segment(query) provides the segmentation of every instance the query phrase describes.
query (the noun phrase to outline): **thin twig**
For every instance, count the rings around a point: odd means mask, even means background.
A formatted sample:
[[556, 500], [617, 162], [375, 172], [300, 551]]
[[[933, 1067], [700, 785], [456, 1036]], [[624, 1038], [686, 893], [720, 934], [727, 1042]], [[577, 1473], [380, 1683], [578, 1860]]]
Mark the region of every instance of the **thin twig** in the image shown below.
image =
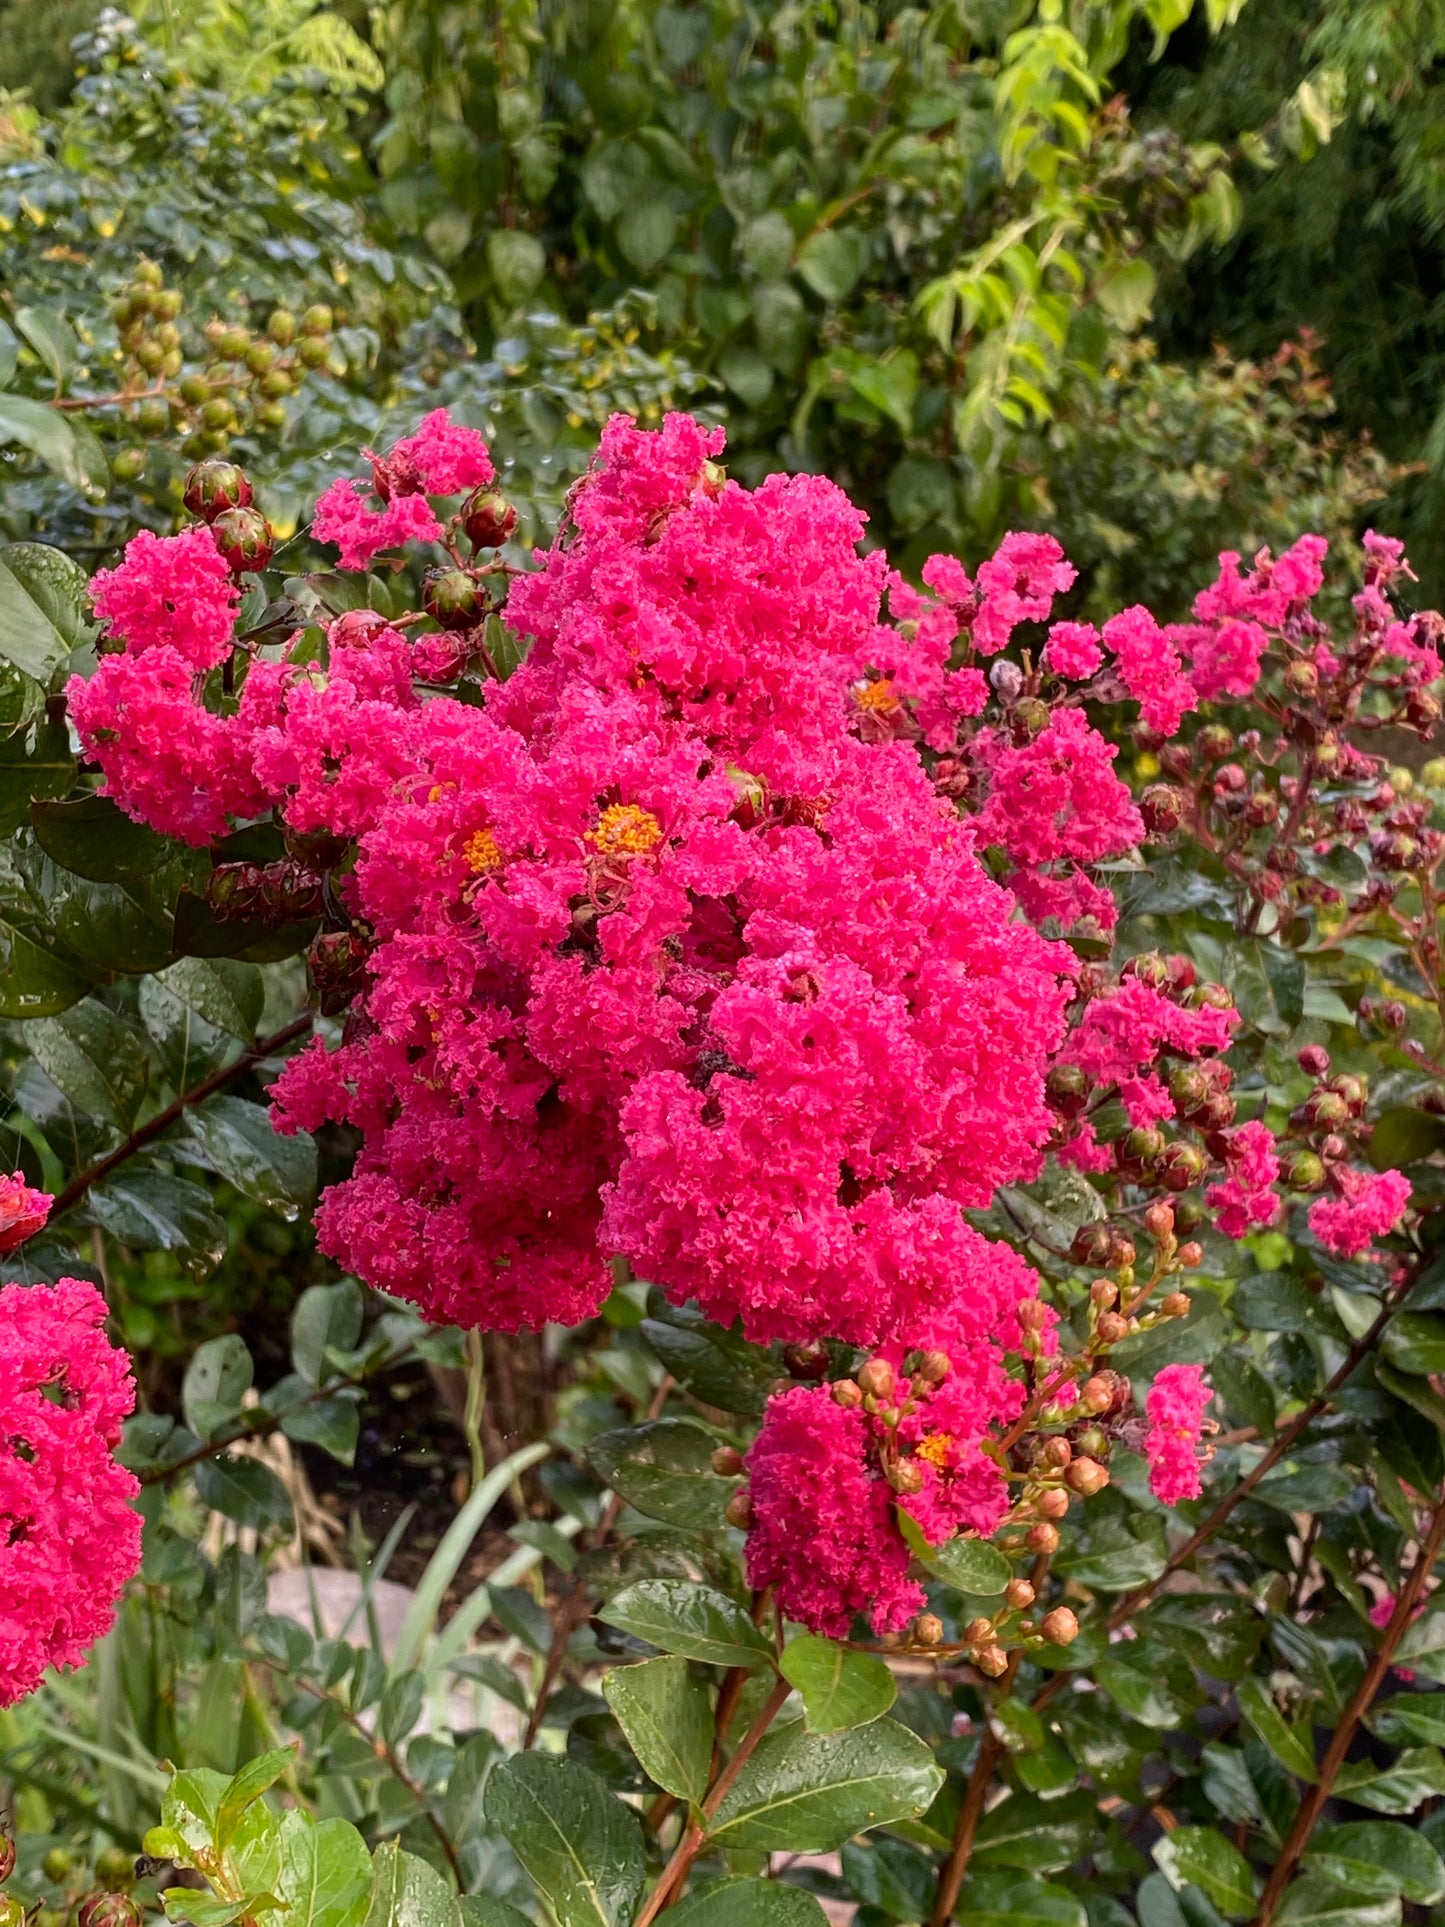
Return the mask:
[[[164, 1483], [180, 1473], [237, 1445], [268, 1436], [284, 1424], [286, 1419], [343, 1391], [366, 1383], [370, 1374], [345, 1374], [330, 1380], [281, 1412], [270, 1414], [260, 1423], [239, 1429], [223, 1438], [206, 1442], [178, 1459], [139, 1475], [139, 1483], [143, 1487]], [[388, 1356], [382, 1363], [389, 1368], [401, 1363], [407, 1354]]]
[[74, 1206], [93, 1187], [142, 1148], [157, 1139], [191, 1107], [217, 1092], [311, 1028], [314, 1018], [309, 1011], [257, 1043], [255, 1047], [209, 1075], [130, 1134], [121, 1145], [78, 1174], [54, 1200], [50, 1214], [53, 1220]]
[[1379, 1645], [1356, 1690], [1342, 1714], [1320, 1767], [1316, 1783], [1308, 1790], [1263, 1891], [1253, 1927], [1271, 1927], [1277, 1907], [1294, 1874], [1360, 1722], [1373, 1701], [1405, 1631], [1413, 1618], [1416, 1604], [1445, 1539], [1445, 1496], [1434, 1506], [1429, 1531], [1398, 1598]]

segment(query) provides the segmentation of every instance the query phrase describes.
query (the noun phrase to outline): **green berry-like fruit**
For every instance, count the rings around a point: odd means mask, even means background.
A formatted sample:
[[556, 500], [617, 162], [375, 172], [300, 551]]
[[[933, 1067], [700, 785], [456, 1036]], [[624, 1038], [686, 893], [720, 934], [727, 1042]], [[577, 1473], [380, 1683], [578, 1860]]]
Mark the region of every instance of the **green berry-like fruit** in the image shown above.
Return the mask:
[[154, 312], [164, 320], [173, 322], [181, 313], [184, 303], [184, 297], [179, 289], [170, 288], [161, 290], [155, 301]]
[[135, 358], [140, 367], [147, 373], [153, 375], [159, 373], [165, 357], [165, 350], [161, 344], [152, 337], [141, 343], [135, 351]]
[[204, 376], [197, 374], [187, 375], [180, 383], [178, 391], [182, 399], [189, 405], [195, 407], [204, 403], [210, 396], [210, 385]]
[[462, 506], [462, 522], [468, 541], [477, 549], [498, 547], [510, 539], [516, 528], [518, 519], [517, 510], [498, 488], [487, 486], [475, 490]]
[[250, 343], [250, 337], [246, 329], [236, 326], [224, 327], [215, 338], [214, 344], [216, 352], [222, 359], [230, 361], [241, 361], [245, 359]]
[[330, 353], [329, 343], [322, 337], [307, 335], [297, 343], [296, 354], [303, 365], [312, 368], [320, 368], [328, 362]]
[[263, 396], [270, 400], [284, 397], [292, 393], [296, 385], [295, 379], [287, 370], [280, 368], [273, 368], [263, 374], [258, 385]]
[[270, 526], [259, 512], [249, 506], [226, 509], [210, 522], [217, 548], [233, 574], [258, 573], [268, 566], [274, 553], [274, 538]]
[[227, 510], [250, 507], [253, 494], [251, 483], [241, 468], [230, 462], [208, 461], [199, 464], [186, 476], [183, 498], [187, 511], [211, 522]]
[[300, 320], [300, 332], [305, 336], [320, 337], [330, 334], [334, 325], [334, 317], [332, 309], [328, 305], [317, 303], [307, 308]]
[[272, 315], [268, 323], [267, 331], [272, 341], [282, 347], [288, 347], [295, 339], [298, 329], [297, 319], [293, 313], [284, 309], [278, 309]]
[[110, 465], [112, 473], [117, 480], [123, 483], [132, 483], [140, 479], [144, 472], [146, 461], [144, 451], [133, 447], [120, 450], [111, 459]]
[[281, 428], [286, 424], [287, 414], [283, 401], [268, 399], [257, 403], [254, 408], [254, 419], [259, 426], [271, 428]]
[[477, 622], [485, 612], [485, 600], [473, 575], [468, 571], [456, 568], [433, 570], [425, 578], [423, 586], [423, 605], [427, 612], [443, 629], [454, 630], [469, 627]]
[[134, 280], [137, 285], [158, 289], [163, 286], [164, 278], [161, 268], [155, 263], [147, 259], [142, 259], [134, 270]]
[[231, 399], [225, 396], [214, 396], [201, 406], [199, 413], [202, 427], [215, 431], [227, 430], [235, 426], [237, 418], [235, 406]]
[[137, 408], [136, 421], [140, 433], [149, 438], [158, 437], [167, 433], [170, 427], [170, 411], [168, 403], [162, 397], [151, 397], [142, 401]]
[[245, 355], [245, 364], [252, 373], [263, 374], [274, 365], [277, 356], [277, 347], [269, 341], [261, 339], [251, 341]]
[[55, 1847], [48, 1850], [42, 1859], [41, 1868], [45, 1878], [56, 1884], [63, 1882], [68, 1876], [76, 1864], [76, 1856], [66, 1847]]
[[135, 1866], [133, 1856], [121, 1847], [112, 1846], [104, 1849], [98, 1856], [95, 1864], [98, 1883], [110, 1892], [122, 1891], [133, 1885], [135, 1880]]

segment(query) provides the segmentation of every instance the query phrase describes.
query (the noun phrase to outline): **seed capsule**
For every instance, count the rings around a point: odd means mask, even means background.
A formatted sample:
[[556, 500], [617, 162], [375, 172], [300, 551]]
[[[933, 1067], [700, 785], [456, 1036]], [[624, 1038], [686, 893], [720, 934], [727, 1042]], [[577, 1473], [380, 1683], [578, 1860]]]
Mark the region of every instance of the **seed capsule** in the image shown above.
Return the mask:
[[937, 1646], [943, 1640], [944, 1629], [941, 1621], [934, 1614], [921, 1614], [914, 1623], [913, 1634], [915, 1643], [928, 1647]]

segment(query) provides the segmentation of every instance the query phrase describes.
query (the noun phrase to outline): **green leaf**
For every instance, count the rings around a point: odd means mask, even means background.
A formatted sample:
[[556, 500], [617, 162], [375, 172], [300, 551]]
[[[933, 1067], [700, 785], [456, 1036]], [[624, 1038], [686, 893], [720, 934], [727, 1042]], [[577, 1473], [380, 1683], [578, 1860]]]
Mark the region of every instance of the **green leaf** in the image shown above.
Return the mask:
[[1398, 1695], [1374, 1707], [1367, 1717], [1369, 1727], [1390, 1744], [1401, 1745], [1414, 1741], [1432, 1745], [1445, 1745], [1445, 1693], [1413, 1693]]
[[916, 1556], [927, 1569], [957, 1591], [971, 1597], [992, 1597], [1003, 1592], [1013, 1575], [1010, 1563], [995, 1547], [981, 1540], [959, 1536], [935, 1548], [907, 1528], [913, 1523], [901, 1509], [900, 1522], [905, 1521], [904, 1534]]
[[1312, 1783], [1318, 1778], [1313, 1746], [1307, 1731], [1298, 1730], [1287, 1724], [1262, 1681], [1252, 1676], [1237, 1683], [1236, 1694], [1242, 1715], [1277, 1760], [1296, 1776]]
[[353, 1464], [360, 1431], [360, 1414], [355, 1399], [339, 1395], [306, 1404], [282, 1417], [281, 1431], [289, 1440], [313, 1444], [343, 1465]]
[[1373, 1126], [1365, 1151], [1376, 1171], [1399, 1169], [1428, 1157], [1445, 1145], [1445, 1119], [1411, 1107], [1397, 1106], [1385, 1110]]
[[713, 1842], [728, 1851], [832, 1852], [859, 1831], [920, 1815], [930, 1804], [945, 1780], [930, 1747], [895, 1721], [884, 1719], [834, 1735], [810, 1734], [800, 1721], [767, 1733], [720, 1804], [709, 1830]]
[[862, 237], [855, 230], [834, 228], [822, 229], [811, 235], [799, 250], [796, 264], [798, 272], [809, 287], [825, 301], [835, 303], [843, 301], [855, 285], [863, 268], [864, 252]]
[[176, 1773], [162, 1795], [161, 1817], [163, 1826], [178, 1835], [192, 1853], [214, 1847], [220, 1804], [231, 1784], [230, 1776], [209, 1769], [199, 1768]]
[[632, 266], [643, 272], [656, 268], [672, 247], [677, 231], [677, 218], [670, 206], [663, 200], [654, 197], [642, 200], [623, 209], [616, 222], [614, 230], [619, 248]]
[[283, 1137], [273, 1129], [268, 1107], [223, 1093], [187, 1110], [176, 1144], [182, 1156], [192, 1155], [243, 1194], [293, 1222], [314, 1195], [316, 1182], [316, 1153], [314, 1141], [306, 1131]]
[[1040, 1873], [1062, 1870], [1081, 1857], [1099, 1823], [1095, 1798], [1085, 1791], [1046, 1801], [1032, 1794], [1016, 1793], [991, 1808], [980, 1822], [975, 1835], [974, 1853], [977, 1864]]
[[968, 1878], [955, 1919], [959, 1927], [1087, 1927], [1084, 1905], [1065, 1888], [1008, 1872], [981, 1869]]
[[[372, 1862], [372, 1884], [363, 1927], [463, 1927], [463, 1906], [442, 1874], [417, 1856], [402, 1851], [395, 1840], [388, 1840], [377, 1848]], [[522, 1922], [522, 1917], [509, 1909], [501, 1915], [476, 1914], [469, 1917], [468, 1927], [510, 1927], [505, 1914], [511, 1912], [515, 1921]], [[482, 1900], [481, 1905], [491, 1907], [497, 1904]]]
[[276, 1474], [258, 1460], [227, 1454], [198, 1463], [194, 1475], [197, 1494], [202, 1504], [245, 1527], [263, 1531], [274, 1527], [290, 1531], [294, 1524], [290, 1499]]
[[1385, 1327], [1380, 1340], [1381, 1349], [1390, 1363], [1405, 1373], [1426, 1376], [1445, 1371], [1445, 1314], [1409, 1311], [1397, 1312]]
[[459, 1900], [462, 1927], [533, 1927], [533, 1922], [506, 1902], [483, 1895], [464, 1895]]
[[0, 1019], [30, 1019], [58, 1014], [76, 1003], [92, 985], [73, 965], [45, 949], [7, 921], [0, 919]]
[[92, 794], [64, 801], [41, 800], [32, 805], [31, 818], [40, 847], [67, 871], [95, 881], [106, 882], [150, 876], [176, 847], [161, 835], [126, 816], [110, 798]]
[[210, 1194], [199, 1186], [145, 1165], [129, 1162], [89, 1191], [88, 1204], [99, 1224], [122, 1243], [134, 1249], [175, 1251], [188, 1274], [199, 1279], [208, 1276], [225, 1257], [227, 1228], [211, 1207]]
[[194, 1352], [186, 1370], [182, 1388], [182, 1407], [187, 1426], [202, 1440], [208, 1439], [221, 1427], [234, 1419], [254, 1378], [254, 1361], [244, 1339], [234, 1332], [203, 1342]]
[[1124, 1592], [1153, 1581], [1162, 1573], [1167, 1557], [1162, 1528], [1158, 1521], [1142, 1519], [1137, 1521], [1148, 1536], [1136, 1538], [1123, 1517], [1102, 1518], [1091, 1529], [1083, 1545], [1061, 1552], [1055, 1562], [1058, 1572], [1093, 1590]]
[[712, 1324], [687, 1325], [649, 1316], [640, 1325], [641, 1334], [669, 1372], [700, 1400], [721, 1410], [754, 1416], [762, 1413], [769, 1387], [778, 1374], [778, 1364], [769, 1350], [749, 1344]]
[[902, 435], [912, 434], [914, 407], [919, 387], [919, 368], [916, 356], [911, 351], [901, 350], [887, 359], [862, 365], [854, 369], [849, 377], [850, 387], [882, 414], [893, 421]]
[[78, 647], [91, 641], [96, 631], [90, 617], [89, 583], [86, 571], [66, 552], [50, 544], [28, 541], [0, 545], [0, 563], [11, 574], [47, 624], [58, 634], [67, 656]]
[[367, 1916], [373, 1883], [372, 1859], [358, 1830], [342, 1818], [328, 1818], [315, 1823], [301, 1810], [293, 1809], [284, 1816], [281, 1829], [282, 1866], [278, 1892], [287, 1906], [286, 1927], [361, 1927]]
[[33, 1056], [73, 1105], [124, 1130], [131, 1126], [148, 1080], [147, 1052], [143, 1043], [116, 1013], [95, 999], [86, 999], [59, 1015], [25, 1024], [25, 1041]]
[[801, 1889], [779, 1881], [743, 1877], [722, 1880], [697, 1893], [689, 1894], [680, 1904], [668, 1910], [672, 1927], [825, 1927], [828, 1918], [818, 1900]]
[[1151, 265], [1143, 259], [1136, 258], [1121, 263], [1102, 277], [1095, 289], [1097, 301], [1113, 325], [1132, 333], [1150, 316], [1158, 279]]
[[1247, 1918], [1253, 1914], [1257, 1892], [1254, 1876], [1244, 1856], [1223, 1834], [1204, 1826], [1183, 1826], [1164, 1836], [1152, 1849], [1155, 1861], [1176, 1889], [1189, 1882], [1198, 1887], [1223, 1914], [1230, 1918]]
[[645, 1773], [662, 1789], [691, 1804], [699, 1804], [707, 1790], [714, 1734], [707, 1689], [682, 1657], [662, 1656], [639, 1664], [612, 1669], [602, 1680], [602, 1691]]
[[686, 1580], [652, 1579], [637, 1582], [617, 1593], [597, 1614], [602, 1620], [666, 1652], [724, 1667], [752, 1667], [773, 1662], [773, 1646], [740, 1604], [709, 1587]]
[[78, 352], [74, 331], [63, 314], [51, 309], [34, 305], [17, 307], [13, 313], [14, 324], [39, 357], [60, 391], [77, 364]]
[[1312, 1873], [1294, 1883], [1287, 1892], [1275, 1918], [1281, 1927], [1399, 1927], [1401, 1910], [1398, 1898], [1365, 1901]]
[[363, 1302], [361, 1288], [350, 1278], [333, 1285], [314, 1285], [301, 1292], [291, 1319], [291, 1360], [294, 1371], [309, 1385], [318, 1387], [330, 1372], [327, 1362], [327, 1351], [348, 1352], [357, 1345], [362, 1332]]
[[1303, 1864], [1355, 1894], [1376, 1897], [1398, 1894], [1415, 1904], [1428, 1905], [1445, 1898], [1445, 1865], [1431, 1844], [1413, 1828], [1397, 1822], [1378, 1821], [1345, 1823], [1318, 1829], [1309, 1842]]
[[1146, 1656], [1137, 1660], [1120, 1658], [1102, 1659], [1094, 1670], [1099, 1682], [1125, 1713], [1143, 1725], [1166, 1731], [1178, 1730], [1193, 1700], [1170, 1689], [1175, 1685], [1163, 1667], [1151, 1667]]
[[247, 1809], [284, 1775], [295, 1759], [296, 1747], [291, 1746], [265, 1752], [252, 1758], [231, 1780], [217, 1807], [216, 1840], [223, 1851], [229, 1846]]
[[1396, 1649], [1394, 1663], [1438, 1682], [1445, 1681], [1445, 1609], [1434, 1608], [1422, 1614], [1407, 1626]]
[[645, 1865], [640, 1828], [634, 1815], [616, 1799], [596, 1776], [574, 1761], [521, 1753], [495, 1767], [486, 1785], [485, 1810], [488, 1821], [500, 1829], [555, 1916], [559, 1927], [627, 1927], [644, 1883]]
[[637, 1510], [665, 1522], [698, 1531], [721, 1529], [725, 1523], [725, 1508], [734, 1489], [733, 1482], [714, 1473], [710, 1462], [717, 1440], [686, 1420], [662, 1419], [605, 1433], [592, 1440], [587, 1455], [601, 1477]]
[[749, 407], [759, 407], [771, 393], [774, 383], [774, 370], [768, 361], [754, 348], [736, 344], [725, 350], [718, 362], [718, 371], [729, 388]]
[[496, 227], [488, 234], [486, 247], [488, 267], [502, 300], [512, 306], [520, 305], [537, 288], [547, 267], [544, 245], [534, 234], [521, 229]]
[[806, 1633], [790, 1639], [779, 1661], [779, 1671], [801, 1694], [807, 1726], [814, 1732], [829, 1734], [865, 1725], [887, 1713], [898, 1695], [891, 1671], [883, 1661], [871, 1655], [851, 1652], [836, 1642]]
[[[65, 416], [43, 403], [16, 394], [0, 393], [0, 444], [16, 444], [25, 448], [71, 486], [89, 492], [96, 486], [87, 451], [82, 448]], [[12, 612], [4, 562], [0, 559], [0, 653], [11, 654], [7, 642], [8, 619]], [[22, 667], [27, 666], [19, 656], [12, 656]]]
[[1241, 1323], [1250, 1329], [1301, 1333], [1310, 1329], [1319, 1300], [1296, 1277], [1284, 1272], [1265, 1272], [1245, 1277], [1236, 1287], [1230, 1302], [1232, 1310]]
[[1368, 1761], [1348, 1763], [1337, 1774], [1335, 1790], [1338, 1795], [1374, 1811], [1392, 1814], [1411, 1814], [1428, 1798], [1445, 1794], [1445, 1761], [1437, 1750], [1428, 1747], [1403, 1750], [1390, 1766], [1380, 1770]]
[[158, 973], [158, 980], [172, 996], [217, 1030], [250, 1044], [261, 1016], [265, 992], [261, 972], [255, 965], [224, 958], [206, 959], [185, 956]]

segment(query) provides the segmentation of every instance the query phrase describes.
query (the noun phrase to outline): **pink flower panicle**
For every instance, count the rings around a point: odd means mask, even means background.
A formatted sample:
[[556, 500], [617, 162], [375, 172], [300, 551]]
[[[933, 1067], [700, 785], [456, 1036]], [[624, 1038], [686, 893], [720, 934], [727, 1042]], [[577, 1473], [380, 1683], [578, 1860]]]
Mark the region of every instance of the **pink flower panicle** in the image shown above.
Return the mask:
[[1280, 1166], [1272, 1134], [1262, 1121], [1253, 1121], [1238, 1127], [1227, 1135], [1226, 1162], [1229, 1174], [1206, 1192], [1206, 1202], [1215, 1208], [1217, 1229], [1226, 1237], [1243, 1238], [1252, 1227], [1272, 1225], [1280, 1211], [1280, 1200], [1272, 1188], [1279, 1176]]
[[1160, 1370], [1146, 1397], [1147, 1432], [1145, 1446], [1151, 1491], [1167, 1506], [1198, 1497], [1202, 1489], [1198, 1446], [1203, 1431], [1203, 1414], [1212, 1396], [1201, 1366], [1174, 1364]]
[[7, 1537], [0, 1549], [0, 1702], [7, 1705], [35, 1690], [48, 1666], [73, 1667], [110, 1627], [119, 1594], [140, 1564], [141, 1519], [129, 1503], [140, 1488], [113, 1456], [124, 1419], [135, 1403], [128, 1359], [104, 1338], [105, 1303], [91, 1284], [63, 1278], [57, 1284], [0, 1288], [0, 1504]]
[[1327, 1248], [1342, 1257], [1355, 1258], [1365, 1251], [1374, 1240], [1395, 1229], [1409, 1200], [1412, 1185], [1402, 1172], [1391, 1170], [1374, 1175], [1343, 1164], [1332, 1169], [1332, 1180], [1340, 1195], [1318, 1198], [1310, 1208], [1307, 1220], [1311, 1230]]
[[0, 1176], [0, 1254], [13, 1250], [40, 1231], [47, 1221], [53, 1200], [51, 1195], [29, 1187], [20, 1172], [7, 1176]]
[[206, 670], [222, 661], [231, 648], [239, 588], [206, 525], [198, 525], [164, 538], [142, 529], [128, 542], [122, 563], [93, 577], [90, 585], [96, 614], [105, 622], [113, 639], [123, 642], [131, 656], [164, 645], [193, 670]]
[[365, 570], [378, 554], [403, 547], [410, 541], [440, 541], [443, 528], [426, 497], [447, 497], [492, 482], [495, 472], [485, 441], [477, 431], [452, 422], [445, 408], [428, 413], [415, 433], [398, 441], [384, 457], [365, 451], [372, 469], [372, 488], [376, 507], [367, 501], [354, 480], [340, 479], [330, 485], [317, 503], [312, 522], [313, 538], [340, 548], [339, 567], [348, 570]]

